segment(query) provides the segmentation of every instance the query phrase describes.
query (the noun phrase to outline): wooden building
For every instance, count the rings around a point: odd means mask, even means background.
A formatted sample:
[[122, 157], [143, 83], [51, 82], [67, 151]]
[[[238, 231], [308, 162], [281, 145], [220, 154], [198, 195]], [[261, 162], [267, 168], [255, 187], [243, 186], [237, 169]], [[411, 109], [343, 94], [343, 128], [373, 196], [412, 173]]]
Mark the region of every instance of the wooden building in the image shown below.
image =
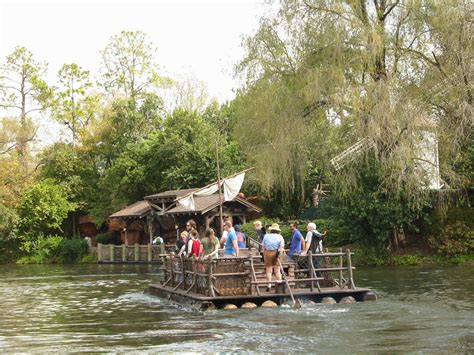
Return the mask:
[[[203, 235], [207, 227], [213, 227], [218, 234], [220, 230], [219, 219], [219, 195], [199, 196], [194, 197], [196, 210], [189, 210], [176, 203], [176, 199], [199, 189], [186, 189], [184, 190], [172, 190], [146, 196], [143, 201], [139, 201], [116, 212], [109, 217], [111, 221], [120, 221], [122, 227], [121, 234], [123, 243], [128, 244], [138, 243], [143, 244], [150, 243], [153, 238], [158, 235], [162, 237], [166, 243], [174, 243], [180, 232], [185, 229], [186, 221], [192, 219], [196, 221], [199, 234]], [[237, 196], [231, 201], [226, 201], [222, 204], [224, 217], [232, 217], [234, 224], [246, 222], [249, 216], [255, 217], [262, 211], [259, 207], [251, 203], [241, 196]]]

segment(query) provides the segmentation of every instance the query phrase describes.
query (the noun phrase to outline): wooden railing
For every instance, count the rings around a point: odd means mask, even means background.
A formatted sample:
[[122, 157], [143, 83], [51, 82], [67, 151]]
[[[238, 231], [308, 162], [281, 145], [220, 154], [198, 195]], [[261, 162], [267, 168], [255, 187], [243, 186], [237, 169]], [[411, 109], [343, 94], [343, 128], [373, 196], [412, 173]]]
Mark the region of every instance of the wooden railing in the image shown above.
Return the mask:
[[116, 262], [118, 263], [131, 262], [129, 263], [138, 262], [156, 262], [160, 260], [160, 256], [164, 251], [164, 246], [158, 246], [150, 244], [146, 245], [142, 245], [136, 244], [127, 246], [126, 244], [120, 245], [106, 244], [106, 245], [98, 243], [97, 250], [98, 262], [112, 263]]
[[[186, 293], [193, 292], [213, 297], [217, 295], [225, 296], [232, 295], [238, 295], [261, 294], [259, 286], [270, 284], [265, 280], [258, 280], [255, 269], [256, 264], [263, 268], [260, 255], [251, 255], [239, 257], [220, 257], [214, 260], [189, 258], [172, 254], [162, 254], [162, 260], [164, 277], [163, 284], [176, 290], [182, 290]], [[293, 277], [288, 278], [292, 288], [308, 288], [313, 292], [317, 288], [318, 292], [325, 287], [333, 287], [354, 289], [353, 272], [351, 257], [352, 253], [348, 250], [344, 252], [330, 252], [314, 254], [310, 252], [304, 256], [296, 256], [292, 259], [291, 264]], [[314, 261], [319, 257], [323, 266], [316, 269]], [[333, 260], [339, 261], [337, 266], [330, 265]], [[275, 279], [269, 283], [273, 285], [279, 284]], [[334, 273], [338, 276], [333, 277]]]

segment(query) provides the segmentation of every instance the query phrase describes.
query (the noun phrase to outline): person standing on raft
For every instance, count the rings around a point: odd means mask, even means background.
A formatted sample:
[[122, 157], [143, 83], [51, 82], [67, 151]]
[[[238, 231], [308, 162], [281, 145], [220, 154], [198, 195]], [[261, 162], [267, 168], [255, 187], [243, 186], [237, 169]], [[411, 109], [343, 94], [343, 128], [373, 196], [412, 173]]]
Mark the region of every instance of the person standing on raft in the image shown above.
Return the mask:
[[266, 278], [269, 283], [267, 289], [269, 292], [271, 288], [272, 274], [274, 271], [277, 282], [282, 282], [282, 277], [279, 264], [278, 266], [279, 255], [284, 251], [284, 241], [283, 237], [279, 234], [281, 231], [277, 223], [273, 223], [268, 229], [269, 233], [265, 234], [263, 239], [264, 257], [264, 261], [266, 273]]
[[227, 232], [227, 236], [225, 242], [224, 255], [227, 256], [239, 256], [239, 249], [237, 240], [237, 236], [233, 227], [232, 226], [232, 222], [227, 220], [224, 224], [224, 230]]

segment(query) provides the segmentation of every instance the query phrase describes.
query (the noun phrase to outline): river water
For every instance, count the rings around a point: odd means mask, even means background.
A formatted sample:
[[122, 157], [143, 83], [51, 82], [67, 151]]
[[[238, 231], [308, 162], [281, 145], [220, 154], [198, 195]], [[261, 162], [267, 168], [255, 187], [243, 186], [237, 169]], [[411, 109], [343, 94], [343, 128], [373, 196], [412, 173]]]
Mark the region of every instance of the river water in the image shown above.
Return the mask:
[[344, 305], [303, 304], [302, 309], [296, 311], [290, 308], [200, 312], [187, 310], [143, 293], [149, 282], [158, 280], [157, 265], [86, 265], [64, 266], [45, 265], [31, 266], [0, 265], [0, 352], [144, 352], [168, 351], [211, 352], [249, 351], [286, 353], [290, 352], [361, 353], [371, 352], [474, 353], [474, 297], [473, 266], [370, 268], [356, 270], [355, 281], [358, 286], [372, 288], [379, 296], [379, 301]]

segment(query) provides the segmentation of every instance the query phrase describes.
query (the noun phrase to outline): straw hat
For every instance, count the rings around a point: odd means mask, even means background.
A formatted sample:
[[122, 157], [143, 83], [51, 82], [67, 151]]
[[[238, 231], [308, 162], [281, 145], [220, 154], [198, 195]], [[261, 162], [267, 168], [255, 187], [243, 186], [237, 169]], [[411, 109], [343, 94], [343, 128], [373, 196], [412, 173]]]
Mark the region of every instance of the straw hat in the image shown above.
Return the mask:
[[268, 228], [271, 232], [272, 230], [275, 231], [281, 232], [279, 225], [280, 224], [274, 223]]

